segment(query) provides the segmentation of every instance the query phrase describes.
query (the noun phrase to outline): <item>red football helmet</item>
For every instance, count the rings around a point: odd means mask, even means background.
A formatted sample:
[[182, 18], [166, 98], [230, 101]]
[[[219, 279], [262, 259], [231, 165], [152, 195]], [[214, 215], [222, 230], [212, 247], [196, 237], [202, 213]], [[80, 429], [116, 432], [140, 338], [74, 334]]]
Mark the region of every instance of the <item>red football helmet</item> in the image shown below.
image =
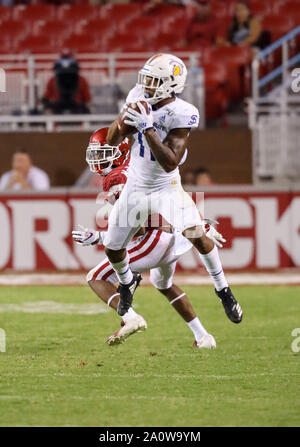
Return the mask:
[[91, 172], [95, 172], [101, 175], [106, 175], [110, 173], [114, 167], [122, 165], [129, 158], [130, 144], [128, 138], [126, 138], [117, 146], [112, 146], [107, 143], [108, 126], [94, 132], [91, 137], [86, 152], [86, 161], [88, 164]]

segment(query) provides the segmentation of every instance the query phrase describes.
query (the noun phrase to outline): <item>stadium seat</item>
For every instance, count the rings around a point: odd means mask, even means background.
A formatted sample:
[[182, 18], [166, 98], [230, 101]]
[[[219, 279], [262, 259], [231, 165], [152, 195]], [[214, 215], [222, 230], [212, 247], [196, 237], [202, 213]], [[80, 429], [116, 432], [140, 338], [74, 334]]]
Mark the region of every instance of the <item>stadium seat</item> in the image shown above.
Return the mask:
[[113, 36], [116, 30], [114, 24], [104, 19], [97, 19], [85, 23], [80, 26], [80, 33], [85, 34], [91, 34], [91, 37], [95, 35], [97, 39], [101, 39], [101, 41], [105, 41], [109, 39], [109, 38]]
[[282, 6], [285, 2], [285, 0], [269, 0], [270, 7], [273, 14], [277, 14]]
[[57, 53], [57, 47], [51, 37], [47, 36], [27, 36], [26, 38], [18, 42], [16, 49], [17, 53], [23, 53], [25, 52], [38, 54], [49, 53]]
[[221, 60], [226, 63], [232, 64], [237, 66], [240, 65], [245, 65], [251, 63], [251, 50], [249, 47], [235, 46], [226, 47], [218, 48], [213, 53], [215, 58], [219, 61]]
[[144, 48], [144, 46], [142, 37], [137, 34], [130, 34], [126, 33], [122, 34], [121, 33], [114, 36], [106, 42], [106, 47], [108, 52], [129, 52], [142, 51]]
[[96, 19], [99, 17], [99, 13], [100, 9], [99, 6], [86, 4], [77, 4], [73, 5], [62, 5], [57, 8], [57, 16], [59, 20], [66, 21], [73, 24], [77, 24], [83, 21], [87, 21]]
[[206, 94], [205, 103], [206, 115], [206, 119], [209, 120], [220, 117], [225, 114], [228, 106], [227, 83], [228, 74], [226, 69], [224, 65], [217, 62], [213, 62], [211, 63], [202, 65], [205, 75], [205, 88]]
[[77, 53], [88, 53], [101, 52], [102, 50], [102, 45], [100, 41], [100, 40], [95, 39], [91, 39], [91, 34], [87, 33], [88, 34], [74, 34], [70, 36], [66, 39], [64, 40], [63, 45], [64, 48], [68, 48]]
[[121, 24], [127, 23], [134, 19], [138, 18], [142, 15], [143, 5], [135, 3], [130, 4], [117, 4], [104, 6], [101, 10], [100, 17], [104, 18], [110, 22]]
[[231, 16], [227, 16], [218, 19], [218, 36], [215, 37], [223, 36], [224, 38], [227, 37], [229, 28], [231, 24]]
[[184, 46], [185, 42], [185, 40], [184, 36], [181, 37], [176, 34], [166, 33], [164, 34], [160, 34], [149, 42], [149, 50], [160, 51], [171, 51], [174, 47], [174, 41], [176, 44], [176, 48], [180, 48]]
[[251, 48], [247, 47], [233, 46], [232, 47], [218, 48], [212, 53], [214, 59], [222, 64], [227, 67], [229, 77], [228, 90], [229, 97], [233, 100], [238, 100], [242, 98], [247, 92], [249, 88], [249, 79], [245, 79], [246, 67], [251, 63], [252, 55]]
[[11, 20], [11, 19], [1, 23], [0, 28], [0, 35], [8, 38], [12, 44], [15, 43], [19, 42], [17, 41], [25, 37], [28, 31], [28, 24], [25, 23], [21, 21]]
[[13, 50], [12, 44], [10, 40], [6, 36], [0, 35], [0, 54], [11, 54]]
[[34, 35], [39, 35], [43, 36], [46, 35], [50, 36], [55, 40], [58, 45], [61, 45], [64, 40], [73, 32], [72, 27], [67, 24], [61, 22], [55, 21], [43, 21], [38, 24], [34, 31]]
[[206, 46], [202, 46], [199, 52], [199, 55], [201, 64], [205, 64], [207, 65], [213, 62], [214, 62], [215, 58], [214, 57], [214, 50], [212, 46], [208, 45]]
[[281, 12], [285, 12], [287, 8], [289, 9], [293, 9], [295, 13], [298, 9], [299, 11], [299, 4], [298, 0], [277, 0], [280, 6]]
[[183, 17], [178, 17], [171, 21], [164, 23], [164, 25], [161, 29], [162, 33], [170, 34], [174, 34], [176, 33], [180, 36], [185, 36], [186, 34], [188, 25], [190, 21], [186, 16], [181, 16]]
[[185, 16], [190, 20], [195, 16], [196, 12], [196, 6], [194, 2], [189, 2], [185, 7]]
[[223, 2], [219, 0], [215, 0], [211, 2], [212, 10], [212, 11], [217, 18], [219, 18], [228, 17], [229, 13], [228, 7], [227, 3]]
[[208, 89], [211, 89], [217, 86], [226, 84], [228, 79], [226, 67], [221, 63], [217, 62], [211, 62], [207, 64], [202, 64], [201, 68], [202, 67], [205, 73], [205, 84]]
[[198, 64], [198, 65], [209, 64], [214, 61], [212, 56], [213, 52], [212, 46], [208, 44], [209, 45], [201, 45], [201, 48], [197, 45], [184, 45], [180, 47], [172, 47], [172, 52], [176, 54], [180, 53], [179, 54], [179, 58], [181, 52], [190, 53], [194, 53], [197, 58]]
[[272, 39], [272, 41], [274, 41], [278, 39], [293, 29], [294, 25], [294, 19], [291, 17], [281, 14], [277, 15], [270, 15], [264, 18], [262, 23], [264, 31], [265, 30], [270, 31]]
[[0, 6], [0, 21], [1, 23], [12, 18], [12, 8], [8, 6]]
[[54, 5], [19, 5], [15, 7], [14, 6], [13, 17], [16, 20], [31, 22], [29, 23], [31, 24], [36, 21], [43, 20], [54, 20], [56, 16], [56, 9]]
[[[151, 17], [155, 22], [159, 23], [160, 29], [163, 32], [167, 32], [171, 31], [175, 29], [176, 28], [174, 27], [179, 25], [179, 27], [188, 20], [187, 16], [183, 12], [182, 14], [178, 14], [178, 13], [174, 15], [169, 14], [153, 14], [148, 17]], [[178, 31], [180, 31], [180, 28], [177, 28]]]
[[[174, 31], [175, 25], [175, 21], [177, 27], [180, 21], [188, 19], [186, 12], [186, 8], [173, 5], [157, 4], [158, 5], [152, 6], [148, 9], [148, 17], [152, 18], [155, 23], [159, 24], [160, 32], [166, 33]], [[180, 32], [180, 27], [176, 29]]]
[[235, 8], [236, 6], [237, 0], [225, 0], [225, 1], [227, 5], [228, 10], [228, 14], [229, 16], [233, 16], [235, 12]]
[[130, 30], [134, 32], [143, 36], [143, 39], [148, 42], [155, 38], [160, 30], [159, 27], [160, 25], [161, 24], [151, 17], [141, 17], [141, 18], [133, 20], [130, 24]]
[[[281, 13], [288, 16], [294, 17], [295, 14], [299, 13], [300, 10], [299, 5], [300, 7], [299, 2], [292, 1], [288, 1], [284, 4], [281, 4], [278, 13], [281, 14]], [[297, 25], [297, 23], [294, 24]], [[299, 26], [299, 23], [298, 24]]]
[[271, 4], [267, 2], [263, 2], [260, 0], [252, 0], [250, 4], [251, 10], [254, 16], [256, 16], [259, 18], [261, 18], [271, 13], [272, 11]]
[[161, 3], [157, 3], [159, 4], [151, 5], [147, 6], [145, 10], [145, 14], [146, 14], [150, 17], [154, 17], [161, 22], [164, 20], [166, 21], [170, 19], [171, 20], [173, 20], [179, 17], [183, 17], [185, 14], [185, 7]]

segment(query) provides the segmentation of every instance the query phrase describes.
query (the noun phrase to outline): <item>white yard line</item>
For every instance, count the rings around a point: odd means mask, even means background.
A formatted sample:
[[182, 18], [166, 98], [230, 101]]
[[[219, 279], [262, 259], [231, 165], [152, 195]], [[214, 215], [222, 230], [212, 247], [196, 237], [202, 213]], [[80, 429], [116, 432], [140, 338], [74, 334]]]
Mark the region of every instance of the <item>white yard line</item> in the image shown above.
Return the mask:
[[[53, 373], [55, 374], [39, 373], [35, 374], [35, 377], [44, 377], [51, 378], [64, 377], [81, 378], [86, 379], [86, 377], [93, 378], [108, 377], [133, 379], [146, 378], [153, 378], [165, 379], [167, 380], [171, 378], [176, 379], [183, 379], [181, 380], [190, 379], [204, 378], [219, 379], [221, 380], [226, 379], [240, 379], [245, 378], [270, 376], [283, 377], [296, 377], [300, 376], [300, 373], [295, 373], [266, 372], [262, 373], [246, 373], [227, 375], [203, 374], [199, 373], [199, 374], [152, 374], [139, 373], [135, 374], [118, 374], [88, 373], [88, 376], [84, 373], [80, 374], [66, 373]], [[3, 377], [18, 377], [20, 373], [2, 373]], [[30, 374], [21, 373], [23, 377], [31, 377]], [[83, 371], [85, 366], [79, 367], [77, 368], [82, 368]]]
[[[17, 286], [32, 285], [86, 285], [85, 274], [71, 273], [28, 273], [8, 274], [4, 273], [0, 275], [0, 285], [6, 286], [13, 285]], [[229, 283], [232, 285], [291, 285], [300, 285], [300, 272], [282, 272], [260, 273], [229, 273], [226, 275]], [[175, 274], [176, 283], [183, 285], [211, 285], [212, 283], [208, 275], [198, 274], [190, 273], [192, 274]], [[149, 274], [143, 274], [143, 280], [142, 285], [150, 285]]]
[[24, 302], [19, 304], [13, 303], [0, 303], [0, 312], [11, 312], [9, 311], [28, 313], [44, 313], [51, 314], [53, 313], [70, 314], [91, 315], [109, 312], [110, 309], [102, 302], [92, 303], [67, 303], [52, 301], [44, 300], [46, 301], [40, 301]]

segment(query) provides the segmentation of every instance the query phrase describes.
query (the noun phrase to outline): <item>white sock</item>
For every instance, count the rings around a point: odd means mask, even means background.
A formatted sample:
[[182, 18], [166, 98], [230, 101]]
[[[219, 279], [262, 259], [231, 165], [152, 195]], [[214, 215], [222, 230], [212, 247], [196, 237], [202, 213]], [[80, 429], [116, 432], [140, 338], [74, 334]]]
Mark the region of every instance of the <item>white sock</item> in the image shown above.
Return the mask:
[[122, 316], [122, 320], [125, 322], [129, 319], [133, 318], [133, 317], [138, 315], [133, 309], [131, 306], [126, 313]]
[[131, 270], [129, 266], [129, 256], [127, 252], [125, 259], [120, 262], [116, 263], [111, 263], [112, 266], [117, 276], [120, 283], [124, 284], [128, 284], [132, 281], [133, 277], [132, 271]]
[[228, 286], [228, 284], [224, 274], [222, 266], [217, 247], [215, 245], [212, 251], [207, 254], [199, 254], [201, 260], [205, 267], [207, 271], [210, 275], [214, 283], [216, 290], [219, 291]]
[[203, 326], [200, 321], [198, 317], [195, 317], [194, 319], [187, 323], [189, 327], [193, 333], [196, 341], [200, 340], [202, 337], [208, 333]]

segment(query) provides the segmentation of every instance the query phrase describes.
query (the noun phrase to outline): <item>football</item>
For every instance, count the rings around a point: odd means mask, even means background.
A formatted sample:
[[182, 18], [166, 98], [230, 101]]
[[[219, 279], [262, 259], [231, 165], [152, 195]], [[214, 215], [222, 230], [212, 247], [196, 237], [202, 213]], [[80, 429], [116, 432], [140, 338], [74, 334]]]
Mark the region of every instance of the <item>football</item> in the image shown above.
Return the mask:
[[[137, 129], [134, 127], [124, 123], [124, 120], [128, 119], [125, 115], [126, 112], [129, 106], [130, 107], [138, 111], [139, 113], [139, 109], [137, 104], [135, 103], [130, 103], [127, 107], [123, 109], [118, 118], [118, 127], [121, 135], [125, 137], [133, 134], [137, 132]], [[150, 108], [147, 102], [142, 100], [140, 101], [139, 101], [145, 109], [148, 115], [150, 112]]]

